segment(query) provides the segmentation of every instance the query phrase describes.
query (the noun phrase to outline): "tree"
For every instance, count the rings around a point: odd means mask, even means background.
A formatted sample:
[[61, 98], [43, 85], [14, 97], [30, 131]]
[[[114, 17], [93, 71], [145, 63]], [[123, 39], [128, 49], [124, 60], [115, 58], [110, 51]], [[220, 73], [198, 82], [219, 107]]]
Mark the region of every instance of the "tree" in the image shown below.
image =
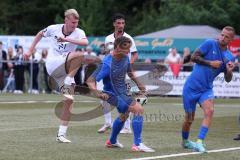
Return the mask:
[[80, 14], [80, 28], [85, 29], [87, 36], [105, 36], [113, 31], [112, 20], [112, 15], [117, 12], [125, 14], [127, 22], [126, 25], [126, 31], [132, 35], [136, 35], [163, 29], [181, 24], [189, 25], [190, 24], [199, 24], [210, 25], [220, 29], [224, 26], [231, 25], [237, 29], [240, 24], [240, 4], [239, 0], [214, 0], [210, 1], [206, 0], [120, 0], [47, 0], [34, 0], [30, 1], [26, 0], [1, 0], [0, 3], [1, 8], [0, 15], [1, 26], [0, 29], [0, 34], [21, 35], [34, 35], [41, 29], [49, 25], [56, 23], [63, 23], [64, 11], [69, 8], [74, 8], [78, 10]]

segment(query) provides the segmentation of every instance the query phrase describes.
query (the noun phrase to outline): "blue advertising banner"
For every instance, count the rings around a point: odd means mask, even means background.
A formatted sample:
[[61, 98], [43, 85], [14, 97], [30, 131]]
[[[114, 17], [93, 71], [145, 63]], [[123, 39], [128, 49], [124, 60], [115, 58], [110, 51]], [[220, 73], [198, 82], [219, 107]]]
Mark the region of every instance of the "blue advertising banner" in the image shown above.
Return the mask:
[[[192, 52], [206, 39], [183, 39], [165, 38], [167, 39], [161, 38], [134, 38], [136, 46], [138, 51], [139, 57], [139, 59], [145, 59], [149, 58], [154, 60], [163, 59], [167, 56], [169, 48], [171, 48], [175, 47], [179, 53], [182, 53], [184, 48], [186, 47], [190, 48], [191, 53]], [[1, 42], [2, 40], [4, 49], [6, 49], [10, 46], [14, 47], [16, 45], [21, 45], [26, 49], [30, 46], [34, 38], [34, 36], [0, 36], [0, 40]], [[88, 39], [90, 43], [89, 44], [93, 49], [94, 51], [98, 52], [99, 50], [99, 46], [104, 43], [105, 37], [88, 37]], [[42, 49], [43, 48], [51, 48], [51, 44], [47, 38], [43, 38], [40, 42], [37, 47], [38, 48]]]
[[[163, 59], [167, 56], [169, 48], [173, 48], [173, 47], [177, 48], [178, 52], [181, 53], [182, 53], [183, 49], [186, 47], [190, 48], [191, 53], [192, 52], [205, 40], [203, 39], [177, 39], [169, 38], [165, 39], [161, 38], [155, 39], [157, 38], [134, 38], [136, 46], [138, 51], [139, 57], [139, 59], [146, 59], [148, 58], [157, 60], [158, 59]], [[94, 50], [98, 50], [99, 46], [104, 42], [105, 37], [89, 37], [90, 45]]]

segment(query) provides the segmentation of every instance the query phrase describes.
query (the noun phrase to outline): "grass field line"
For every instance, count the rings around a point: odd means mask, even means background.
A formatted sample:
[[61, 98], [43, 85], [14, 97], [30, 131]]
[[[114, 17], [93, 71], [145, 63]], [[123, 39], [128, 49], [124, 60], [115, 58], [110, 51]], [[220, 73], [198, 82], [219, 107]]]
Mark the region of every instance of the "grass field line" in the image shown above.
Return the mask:
[[[22, 104], [29, 103], [27, 104], [42, 103], [57, 103], [61, 101], [53, 100], [49, 100], [45, 101], [41, 100], [34, 101], [30, 100], [23, 100], [19, 101], [0, 101], [0, 104]], [[238, 104], [215, 104], [215, 106], [222, 107], [240, 108], [240, 105]], [[80, 101], [75, 101], [73, 102], [82, 103], [94, 103], [98, 101], [92, 100], [82, 100]], [[177, 106], [182, 106], [182, 103], [173, 103], [170, 105]], [[169, 103], [160, 102], [162, 103], [151, 102], [148, 104], [167, 104]]]
[[[236, 108], [240, 108], [240, 105], [238, 104], [214, 104], [214, 106], [223, 107], [229, 107]], [[169, 102], [164, 103], [160, 102], [156, 103], [158, 102], [149, 102], [149, 104], [159, 104], [157, 105], [162, 104], [169, 104]], [[171, 103], [172, 106], [183, 106], [183, 104], [181, 103]]]
[[[204, 153], [196, 152], [190, 152], [188, 153], [181, 153], [175, 154], [163, 155], [159, 156], [147, 157], [140, 158], [124, 159], [127, 160], [148, 160], [161, 159], [175, 157], [179, 157], [191, 155], [203, 154]], [[234, 148], [229, 148], [221, 149], [213, 150], [209, 150], [208, 153], [213, 153], [224, 152], [231, 151], [240, 150], [240, 147], [236, 147]]]
[[[22, 104], [26, 103], [30, 104], [35, 103], [57, 103], [61, 101], [33, 101], [25, 100], [27, 101], [22, 100], [24, 101], [11, 101], [13, 102], [5, 101], [0, 101], [0, 104]], [[74, 102], [89, 103], [93, 103], [97, 101], [89, 100], [82, 100], [80, 101], [74, 101]]]
[[[1, 132], [5, 132], [20, 131], [27, 131], [25, 132], [29, 131], [41, 129], [55, 129], [57, 130], [59, 126], [59, 124], [51, 124], [53, 125], [38, 126], [34, 126], [24, 127], [18, 128], [13, 126], [13, 128], [8, 128], [0, 126], [0, 134]], [[89, 123], [85, 124], [87, 123], [83, 124], [76, 123], [74, 124], [70, 124], [72, 125], [68, 128], [75, 127], [90, 126], [92, 126], [91, 124], [89, 125]], [[94, 123], [93, 125], [95, 125]]]
[[44, 129], [51, 129], [56, 128], [56, 131], [58, 126], [56, 124], [55, 126], [51, 126], [41, 127], [30, 127], [16, 128], [1, 128], [0, 132], [4, 132], [19, 131], [26, 131], [27, 129], [27, 131], [31, 130]]

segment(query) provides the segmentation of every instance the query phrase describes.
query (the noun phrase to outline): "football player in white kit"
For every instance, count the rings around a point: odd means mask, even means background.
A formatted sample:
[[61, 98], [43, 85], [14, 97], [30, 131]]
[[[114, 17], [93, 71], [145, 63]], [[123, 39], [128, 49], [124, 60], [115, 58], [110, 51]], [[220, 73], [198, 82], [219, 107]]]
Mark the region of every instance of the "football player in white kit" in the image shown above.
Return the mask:
[[30, 57], [33, 50], [38, 43], [42, 37], [46, 37], [50, 38], [52, 43], [53, 51], [49, 53], [46, 62], [46, 66], [48, 74], [55, 80], [62, 93], [64, 96], [64, 103], [63, 109], [61, 115], [61, 121], [56, 139], [57, 142], [67, 143], [72, 142], [66, 138], [66, 134], [71, 113], [72, 103], [73, 105], [74, 84], [75, 86], [74, 76], [82, 63], [87, 63], [87, 58], [80, 52], [75, 52], [77, 46], [88, 46], [88, 40], [85, 33], [82, 29], [77, 28], [79, 20], [79, 16], [78, 12], [74, 9], [69, 9], [65, 11], [65, 15], [64, 24], [59, 24], [51, 25], [37, 33], [34, 40], [31, 45], [27, 53], [24, 54], [26, 59]]
[[[113, 16], [113, 19], [114, 33], [113, 33], [109, 35], [105, 38], [105, 44], [106, 46], [112, 44], [112, 46], [113, 46], [115, 39], [119, 37], [124, 36], [128, 38], [132, 41], [132, 45], [130, 49], [130, 53], [128, 53], [129, 59], [130, 59], [130, 63], [133, 64], [138, 57], [136, 46], [132, 37], [124, 31], [125, 25], [125, 17], [123, 14], [117, 13]], [[106, 130], [111, 129], [112, 123], [111, 114], [110, 110], [111, 110], [110, 104], [105, 101], [101, 101], [103, 107], [105, 123], [98, 131], [98, 133], [104, 133]], [[123, 128], [120, 133], [132, 133], [130, 125], [130, 115], [129, 117], [125, 122], [125, 124]]]

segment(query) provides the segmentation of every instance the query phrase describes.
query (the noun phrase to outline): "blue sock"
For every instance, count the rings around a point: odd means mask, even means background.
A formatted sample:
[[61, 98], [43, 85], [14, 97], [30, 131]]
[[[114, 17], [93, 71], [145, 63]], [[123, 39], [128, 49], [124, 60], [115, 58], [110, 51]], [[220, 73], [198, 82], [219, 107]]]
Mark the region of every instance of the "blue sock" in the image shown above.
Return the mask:
[[134, 137], [134, 144], [138, 146], [142, 141], [141, 134], [142, 134], [143, 120], [143, 116], [137, 115], [139, 116], [135, 116], [135, 114], [132, 121], [132, 125]]
[[182, 138], [183, 140], [187, 140], [189, 137], [189, 132], [187, 131], [182, 131]]
[[202, 126], [201, 126], [199, 131], [198, 138], [199, 139], [204, 140], [208, 132], [208, 127]]
[[121, 118], [117, 117], [114, 121], [113, 123], [111, 137], [110, 138], [110, 142], [113, 144], [115, 144], [117, 140], [117, 137], [124, 125], [124, 122], [119, 119]]

